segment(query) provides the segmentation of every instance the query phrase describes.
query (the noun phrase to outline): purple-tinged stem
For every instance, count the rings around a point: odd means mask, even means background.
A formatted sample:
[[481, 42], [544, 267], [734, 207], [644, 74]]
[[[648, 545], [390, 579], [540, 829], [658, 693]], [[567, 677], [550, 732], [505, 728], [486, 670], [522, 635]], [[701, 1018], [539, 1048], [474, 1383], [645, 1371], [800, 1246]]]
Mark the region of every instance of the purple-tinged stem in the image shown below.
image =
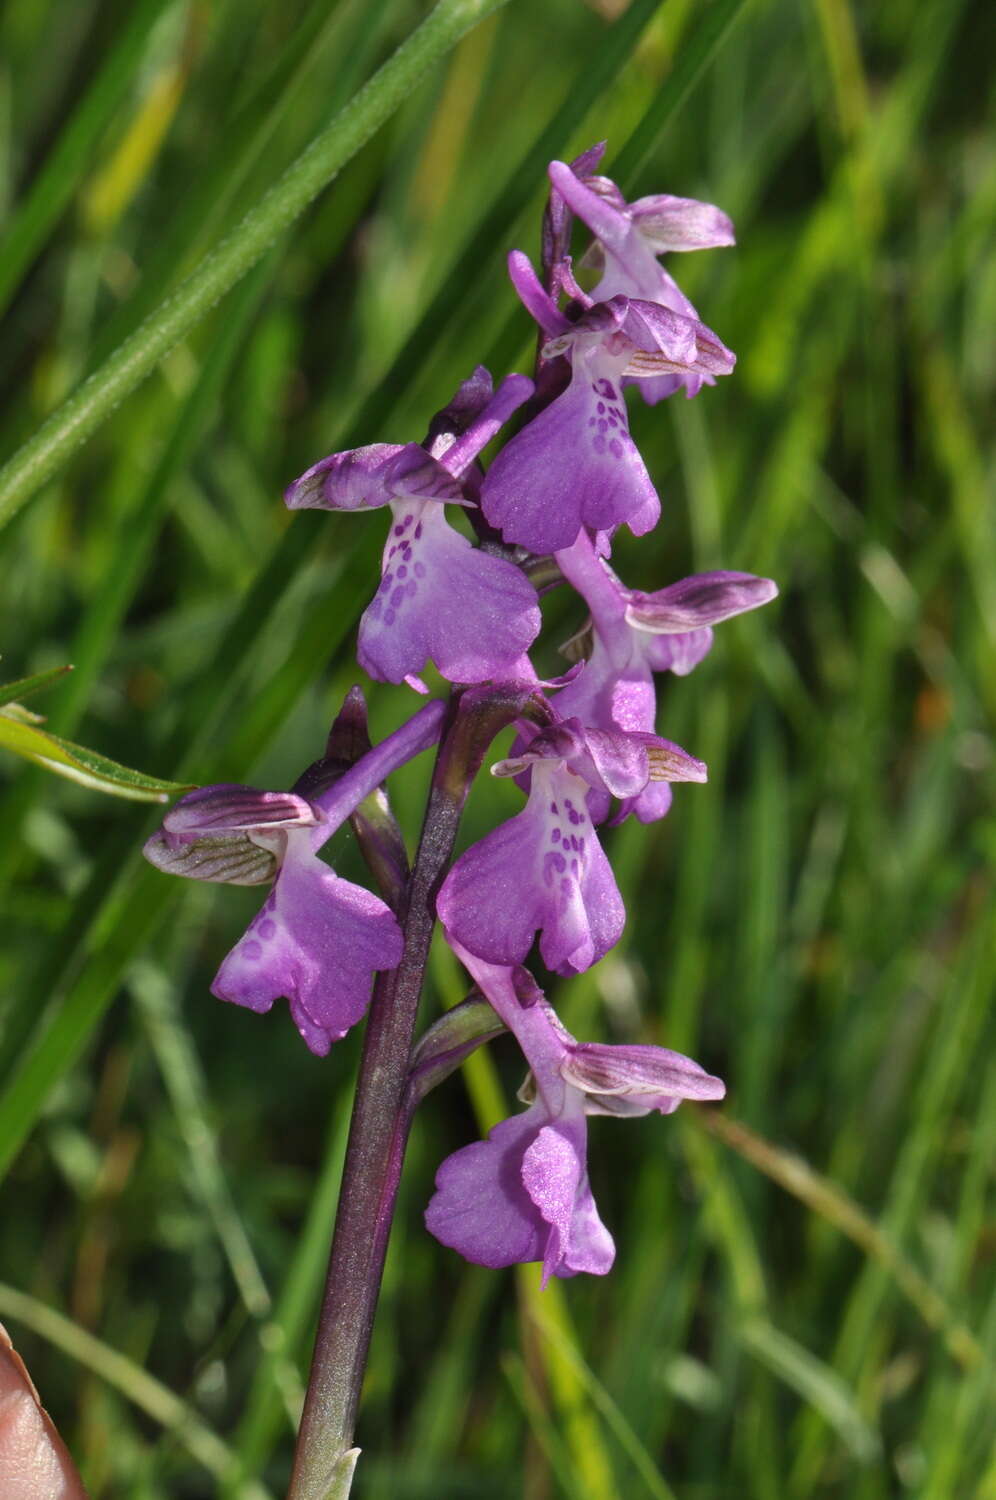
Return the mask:
[[328, 788], [312, 799], [325, 815], [325, 820], [312, 830], [311, 841], [313, 849], [318, 850], [348, 817], [356, 805], [375, 790], [391, 773], [438, 740], [447, 705], [443, 700], [432, 700], [396, 731], [363, 756], [358, 762], [334, 781]]
[[435, 918], [435, 897], [450, 860], [466, 795], [494, 735], [519, 712], [520, 699], [496, 692], [452, 701], [439, 750], [412, 878], [399, 914], [406, 943], [399, 968], [379, 975], [374, 988], [355, 1097], [325, 1291], [287, 1500], [343, 1500], [349, 1492], [353, 1432], [410, 1120], [406, 1099], [412, 1041]]

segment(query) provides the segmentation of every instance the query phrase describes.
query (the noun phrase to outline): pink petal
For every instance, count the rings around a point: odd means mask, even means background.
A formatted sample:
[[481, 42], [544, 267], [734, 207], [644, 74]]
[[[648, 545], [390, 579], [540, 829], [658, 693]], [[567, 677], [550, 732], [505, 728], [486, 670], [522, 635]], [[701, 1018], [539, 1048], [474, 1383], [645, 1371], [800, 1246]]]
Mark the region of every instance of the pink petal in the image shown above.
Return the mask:
[[358, 656], [363, 667], [376, 679], [399, 683], [412, 675], [420, 675], [428, 658], [449, 681], [468, 683], [485, 681], [505, 670], [530, 646], [542, 624], [535, 589], [517, 566], [474, 547], [448, 524], [440, 506], [430, 504], [393, 507], [395, 517], [384, 553], [382, 582], [361, 623]]

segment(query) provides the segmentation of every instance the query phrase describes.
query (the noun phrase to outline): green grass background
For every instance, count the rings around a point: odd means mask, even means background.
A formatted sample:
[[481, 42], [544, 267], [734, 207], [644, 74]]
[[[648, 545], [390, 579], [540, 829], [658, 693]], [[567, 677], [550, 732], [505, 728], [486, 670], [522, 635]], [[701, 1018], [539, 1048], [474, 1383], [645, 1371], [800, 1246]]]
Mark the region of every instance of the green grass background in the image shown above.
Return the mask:
[[[429, 1098], [415, 1127], [362, 1408], [356, 1494], [367, 1499], [775, 1500], [996, 1497], [996, 1222], [993, 1211], [996, 1092], [992, 1039], [996, 559], [991, 432], [996, 362], [992, 9], [970, 0], [630, 0], [512, 0], [440, 62], [304, 216], [0, 534], [0, 629], [8, 678], [73, 660], [76, 674], [41, 706], [54, 730], [157, 775], [287, 786], [320, 749], [331, 714], [352, 681], [355, 623], [376, 575], [382, 518], [286, 515], [282, 486], [335, 447], [414, 438], [474, 363], [528, 369], [531, 337], [503, 274], [509, 246], [536, 251], [545, 162], [608, 136], [607, 168], [629, 195], [665, 190], [719, 202], [736, 220], [740, 245], [671, 265], [705, 318], [740, 355], [736, 374], [695, 401], [633, 408], [633, 429], [659, 487], [665, 515], [653, 537], [619, 544], [621, 572], [646, 589], [703, 568], [741, 568], [777, 578], [780, 601], [719, 631], [713, 653], [691, 678], [662, 684], [660, 729], [711, 764], [710, 785], [679, 789], [666, 822], [609, 835], [631, 919], [618, 949], [555, 996], [569, 1027], [589, 1039], [655, 1041], [689, 1051], [730, 1085], [723, 1111], [591, 1125], [591, 1176], [619, 1250], [614, 1273], [538, 1294], [536, 1276], [471, 1268], [426, 1236], [420, 1219], [437, 1163], [510, 1106], [521, 1067], [505, 1042]], [[155, 817], [7, 761], [0, 768], [0, 1167], [0, 1308], [97, 1497], [280, 1496], [306, 1369], [357, 1057], [356, 1037], [314, 1060], [280, 1008], [264, 1020], [217, 1004], [207, 986], [257, 898], [168, 880], [136, 858]], [[426, 11], [407, 0], [8, 0], [0, 17], [0, 278], [3, 453], [11, 453], [238, 219]], [[484, 785], [473, 796], [463, 837], [483, 833], [514, 793]], [[414, 836], [428, 764], [398, 777], [396, 806]], [[437, 953], [425, 1012], [460, 997], [458, 972]], [[378, 734], [411, 710], [404, 691], [369, 691]], [[550, 600], [551, 640], [577, 625], [567, 600]], [[338, 837], [339, 868], [360, 868], [349, 836]]]

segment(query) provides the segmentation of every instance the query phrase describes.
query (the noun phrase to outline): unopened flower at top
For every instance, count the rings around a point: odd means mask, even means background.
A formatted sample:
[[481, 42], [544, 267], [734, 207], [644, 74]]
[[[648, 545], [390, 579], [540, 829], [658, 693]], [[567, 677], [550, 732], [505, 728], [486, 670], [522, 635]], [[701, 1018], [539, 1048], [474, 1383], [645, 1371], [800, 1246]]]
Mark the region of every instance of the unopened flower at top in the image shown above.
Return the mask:
[[[732, 246], [735, 242], [732, 222], [722, 210], [710, 204], [671, 195], [652, 195], [628, 203], [617, 185], [607, 177], [577, 172], [563, 162], [553, 161], [548, 169], [553, 191], [596, 237], [583, 263], [601, 268], [602, 276], [591, 294], [594, 301], [605, 301], [620, 293], [656, 303], [696, 320], [697, 310], [656, 258], [663, 253]], [[714, 373], [706, 370], [666, 373], [640, 382], [641, 393], [650, 405], [684, 387], [687, 396], [695, 396], [703, 384], [714, 384]]]
[[376, 679], [398, 683], [409, 679], [415, 686], [428, 658], [450, 682], [475, 683], [490, 679], [518, 659], [539, 633], [540, 617], [535, 590], [516, 564], [477, 548], [447, 523], [444, 504], [475, 504], [477, 455], [533, 390], [533, 383], [521, 374], [507, 377], [493, 394], [487, 372], [480, 368], [459, 390], [449, 410], [465, 428], [458, 433], [445, 426], [425, 444], [377, 444], [333, 454], [312, 467], [289, 487], [284, 498], [291, 509], [355, 510], [389, 506], [393, 519], [384, 551], [380, 587], [361, 619], [358, 648], [359, 663]]

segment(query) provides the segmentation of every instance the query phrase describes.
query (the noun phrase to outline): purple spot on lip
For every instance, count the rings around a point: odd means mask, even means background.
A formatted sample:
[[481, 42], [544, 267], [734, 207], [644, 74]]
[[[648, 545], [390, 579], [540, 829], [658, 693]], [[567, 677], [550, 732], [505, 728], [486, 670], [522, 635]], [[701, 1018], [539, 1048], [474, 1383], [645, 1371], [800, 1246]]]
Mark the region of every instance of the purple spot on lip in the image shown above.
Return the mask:
[[408, 597], [414, 597], [417, 591], [417, 583], [413, 580], [409, 580], [405, 586], [405, 590]]
[[607, 444], [605, 437], [601, 435], [597, 435], [593, 440], [593, 447], [595, 452], [599, 454], [605, 453]]
[[420, 579], [425, 577], [426, 573], [426, 566], [421, 562], [416, 562], [414, 565], [414, 571], [415, 577]]
[[242, 956], [251, 961], [258, 961], [262, 955], [262, 945], [253, 939], [244, 942], [242, 946]]
[[394, 609], [399, 608], [405, 597], [405, 590], [404, 586], [400, 585], [393, 590], [391, 597], [391, 604]]
[[551, 841], [555, 844], [560, 842], [562, 835], [561, 831], [558, 827], [552, 830], [551, 837]]
[[397, 571], [397, 577], [399, 580], [404, 580], [407, 576], [407, 572], [408, 570], [406, 565], [402, 564]]
[[405, 524], [398, 524], [393, 529], [393, 535], [400, 537], [405, 532]]
[[604, 401], [599, 401], [596, 408], [597, 412], [600, 416], [604, 414], [606, 409]]
[[271, 939], [274, 935], [276, 931], [276, 924], [272, 919], [266, 918], [258, 923], [256, 929], [259, 937], [265, 940]]
[[394, 608], [388, 608], [384, 614], [384, 621], [385, 625], [390, 626], [394, 624], [396, 616]]
[[417, 540], [421, 538], [423, 531], [423, 526], [420, 521], [415, 528], [414, 537]]
[[612, 456], [621, 460], [623, 452], [622, 445], [618, 439], [612, 439], [609, 444], [609, 450]]
[[393, 579], [393, 574], [389, 571], [382, 576], [381, 587], [385, 592], [389, 589]]

